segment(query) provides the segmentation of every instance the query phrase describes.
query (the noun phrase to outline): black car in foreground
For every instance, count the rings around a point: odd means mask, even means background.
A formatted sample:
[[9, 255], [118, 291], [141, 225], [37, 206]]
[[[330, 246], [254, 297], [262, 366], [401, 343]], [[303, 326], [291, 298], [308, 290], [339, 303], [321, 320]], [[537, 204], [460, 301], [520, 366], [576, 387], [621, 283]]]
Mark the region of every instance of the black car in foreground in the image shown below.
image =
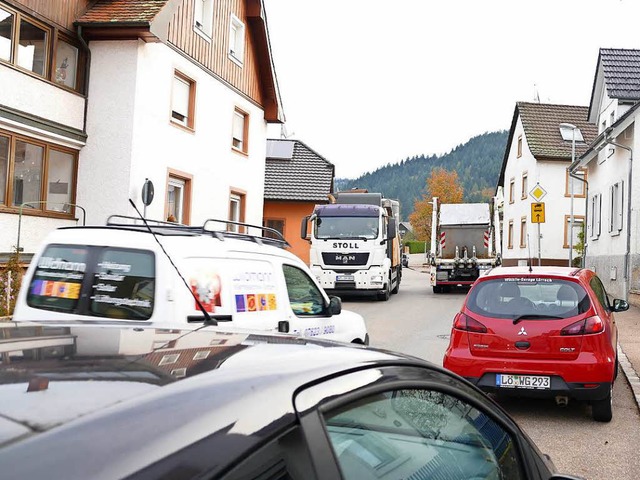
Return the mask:
[[102, 325], [66, 326], [6, 323], [0, 323], [0, 478], [5, 479], [211, 479], [440, 479], [565, 479], [573, 477], [557, 476], [553, 464], [498, 405], [465, 380], [437, 366], [412, 357], [356, 346], [284, 336], [273, 336], [207, 327], [188, 331]]

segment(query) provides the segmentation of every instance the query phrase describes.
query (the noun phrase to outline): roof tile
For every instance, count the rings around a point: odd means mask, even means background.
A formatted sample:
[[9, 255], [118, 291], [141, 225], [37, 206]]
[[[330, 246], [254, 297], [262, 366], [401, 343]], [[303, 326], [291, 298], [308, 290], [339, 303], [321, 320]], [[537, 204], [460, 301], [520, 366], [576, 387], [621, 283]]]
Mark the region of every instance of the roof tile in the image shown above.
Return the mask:
[[289, 159], [277, 158], [266, 158], [264, 199], [269, 200], [281, 200], [325, 202], [329, 201], [327, 195], [332, 192], [334, 172], [333, 165], [302, 142], [295, 140], [268, 140], [268, 142], [294, 142], [293, 157]]
[[81, 24], [100, 23], [150, 23], [165, 5], [168, 0], [99, 0], [86, 12], [76, 21]]
[[640, 50], [624, 49], [602, 48], [600, 51], [600, 60], [604, 74], [608, 97], [626, 100], [636, 100], [640, 99]]
[[517, 107], [524, 129], [527, 143], [534, 157], [567, 160], [572, 160], [572, 142], [563, 140], [558, 126], [562, 123], [571, 123], [580, 129], [584, 139], [584, 143], [576, 143], [576, 158], [586, 151], [598, 134], [596, 126], [587, 121], [588, 107], [582, 106], [558, 105], [522, 102], [517, 102]]

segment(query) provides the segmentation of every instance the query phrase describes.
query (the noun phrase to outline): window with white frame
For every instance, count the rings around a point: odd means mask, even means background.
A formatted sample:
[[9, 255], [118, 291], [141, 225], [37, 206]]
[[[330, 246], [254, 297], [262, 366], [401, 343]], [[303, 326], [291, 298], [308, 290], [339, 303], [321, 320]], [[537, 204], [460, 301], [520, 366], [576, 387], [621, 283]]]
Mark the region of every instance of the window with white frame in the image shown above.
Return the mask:
[[245, 25], [235, 15], [231, 15], [229, 43], [229, 54], [231, 58], [241, 63], [244, 61], [245, 39]]
[[589, 213], [588, 234], [589, 238], [593, 239], [597, 239], [601, 232], [601, 208], [602, 194], [596, 194], [591, 197], [589, 204]]
[[191, 187], [192, 176], [183, 172], [179, 172], [169, 169], [167, 184], [166, 205], [165, 203], [166, 220], [172, 222], [188, 225], [190, 221]]
[[571, 225], [571, 215], [565, 215], [564, 242], [563, 248], [570, 248], [570, 243], [571, 233], [573, 236], [573, 247], [579, 244], [580, 240], [579, 238], [579, 234], [582, 230], [584, 223], [584, 216], [580, 215], [574, 215], [573, 228], [572, 230]]
[[586, 169], [581, 168], [576, 170], [573, 174], [573, 176], [569, 174], [569, 169], [566, 170], [565, 193], [565, 197], [571, 196], [571, 191], [573, 191], [573, 197], [584, 198], [586, 193]]
[[518, 158], [522, 156], [522, 135], [520, 135], [517, 140], [517, 156]]
[[509, 197], [509, 203], [514, 203], [515, 199], [515, 178], [511, 178], [510, 180]]
[[[245, 195], [239, 192], [235, 191], [231, 191], [229, 199], [229, 220], [233, 222], [244, 222], [245, 204]], [[236, 225], [229, 224], [228, 229], [229, 231], [238, 232], [242, 232], [243, 228]]]
[[198, 32], [200, 32], [211, 38], [212, 34], [213, 16], [213, 0], [194, 0], [194, 26]]
[[171, 122], [192, 129], [194, 128], [195, 92], [195, 82], [178, 71], [175, 71], [172, 88], [171, 111]]
[[239, 109], [235, 109], [233, 118], [232, 135], [232, 144], [233, 148], [244, 153], [248, 153], [247, 146], [248, 121], [249, 115]]
[[528, 172], [524, 172], [522, 175], [522, 184], [521, 195], [521, 199], [526, 199], [528, 195]]
[[618, 235], [623, 227], [623, 216], [624, 182], [620, 181], [609, 187], [609, 232], [613, 235]]

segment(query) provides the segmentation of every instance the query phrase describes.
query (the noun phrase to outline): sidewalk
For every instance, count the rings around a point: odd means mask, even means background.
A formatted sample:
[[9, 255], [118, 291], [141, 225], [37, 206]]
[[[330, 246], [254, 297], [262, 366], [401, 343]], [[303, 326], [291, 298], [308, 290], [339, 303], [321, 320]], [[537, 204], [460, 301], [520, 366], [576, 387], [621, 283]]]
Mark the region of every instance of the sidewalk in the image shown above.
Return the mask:
[[615, 314], [618, 331], [618, 357], [620, 365], [632, 389], [637, 404], [640, 409], [640, 380], [638, 373], [640, 370], [640, 308], [631, 305], [628, 311], [624, 312], [619, 312]]
[[[618, 357], [620, 366], [630, 385], [635, 398], [636, 404], [640, 409], [640, 379], [639, 375], [640, 369], [640, 308], [630, 304], [629, 310], [625, 312], [619, 312], [615, 314], [616, 321], [618, 329]], [[409, 257], [409, 265], [417, 271], [428, 272], [428, 267], [423, 264], [425, 258], [424, 254], [411, 254]]]

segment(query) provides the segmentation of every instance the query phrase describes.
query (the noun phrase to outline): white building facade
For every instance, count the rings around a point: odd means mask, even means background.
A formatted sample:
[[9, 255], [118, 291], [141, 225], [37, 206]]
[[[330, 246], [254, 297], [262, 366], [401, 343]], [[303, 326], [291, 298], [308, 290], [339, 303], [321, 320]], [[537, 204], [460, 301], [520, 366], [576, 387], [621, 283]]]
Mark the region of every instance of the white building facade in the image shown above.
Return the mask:
[[[594, 128], [586, 122], [586, 107], [518, 102], [515, 109], [498, 185], [503, 188], [502, 249], [504, 265], [565, 265], [569, 265], [571, 245], [576, 246], [580, 244], [579, 234], [584, 221], [586, 185], [582, 180], [569, 177], [568, 170], [572, 157], [572, 141], [563, 140], [560, 125], [564, 123], [574, 125], [587, 140], [594, 137]], [[576, 145], [576, 157], [586, 149], [586, 143], [578, 141]], [[579, 261], [579, 252], [574, 249], [571, 257]], [[571, 224], [572, 212], [574, 221], [572, 243], [571, 239]], [[531, 204], [544, 204], [534, 212]]]

